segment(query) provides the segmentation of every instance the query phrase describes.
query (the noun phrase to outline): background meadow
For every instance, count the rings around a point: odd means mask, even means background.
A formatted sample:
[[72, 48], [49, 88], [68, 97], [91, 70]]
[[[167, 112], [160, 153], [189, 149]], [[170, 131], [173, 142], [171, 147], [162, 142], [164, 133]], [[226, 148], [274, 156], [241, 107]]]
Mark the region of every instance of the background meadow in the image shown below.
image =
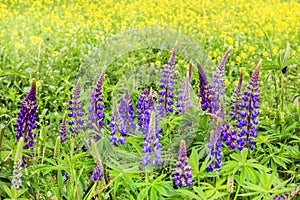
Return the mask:
[[[94, 198], [105, 199], [265, 199], [283, 198], [296, 199], [300, 181], [299, 169], [300, 165], [300, 107], [298, 102], [300, 91], [300, 55], [300, 3], [295, 1], [147, 1], [33, 1], [1, 1], [0, 6], [0, 122], [1, 129], [0, 144], [0, 199], [90, 199]], [[244, 73], [243, 88], [247, 85], [258, 62], [262, 59], [259, 81], [259, 109], [257, 137], [254, 150], [244, 149], [243, 151], [223, 149], [222, 167], [219, 171], [209, 172], [205, 170], [209, 164], [207, 153], [214, 123], [209, 123], [209, 115], [201, 109], [199, 98], [199, 82], [197, 64], [201, 64], [211, 84], [216, 67], [230, 46], [231, 50], [225, 66], [226, 111], [229, 112], [230, 99], [238, 82], [240, 72]], [[108, 140], [114, 97], [120, 102], [127, 88], [130, 95], [135, 112], [139, 97], [145, 88], [158, 90], [162, 70], [166, 65], [172, 53], [172, 48], [177, 40], [178, 48], [175, 69], [174, 97], [178, 94], [190, 63], [193, 64], [191, 81], [192, 89], [192, 108], [187, 115], [170, 115], [160, 122], [163, 165], [157, 168], [143, 167], [140, 160], [143, 156], [143, 136], [127, 137], [126, 145], [111, 146]], [[74, 150], [74, 146], [83, 144], [89, 134], [88, 131], [71, 141], [67, 125], [68, 140], [58, 147], [57, 138], [60, 134], [61, 123], [64, 116], [69, 114], [68, 108], [77, 80], [81, 83], [81, 97], [86, 114], [91, 92], [104, 66], [106, 70], [103, 86], [103, 100], [105, 117], [103, 130], [105, 137], [94, 145], [89, 145], [86, 151]], [[27, 168], [22, 168], [22, 185], [19, 191], [11, 187], [18, 144], [16, 126], [21, 104], [30, 90], [33, 77], [36, 81], [37, 113], [35, 147], [36, 155]], [[194, 186], [177, 188], [172, 179], [181, 139], [185, 139], [187, 144], [187, 153], [192, 170]], [[98, 182], [91, 179], [96, 159], [101, 158], [104, 170], [104, 180]], [[66, 171], [70, 178], [65, 182], [61, 171]], [[194, 124], [187, 130], [182, 128], [188, 122]], [[287, 65], [287, 73], [283, 70]]]

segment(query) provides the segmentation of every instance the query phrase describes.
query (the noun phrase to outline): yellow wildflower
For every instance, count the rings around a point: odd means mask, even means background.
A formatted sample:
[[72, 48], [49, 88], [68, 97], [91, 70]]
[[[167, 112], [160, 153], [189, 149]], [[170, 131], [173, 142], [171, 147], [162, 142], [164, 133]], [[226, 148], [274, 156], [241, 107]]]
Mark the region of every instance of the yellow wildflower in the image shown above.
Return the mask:
[[237, 62], [240, 62], [241, 61], [241, 57], [239, 56], [237, 56], [236, 59]]
[[268, 52], [264, 51], [262, 55], [265, 57], [267, 57], [269, 55]]
[[274, 55], [278, 53], [278, 47], [276, 47], [272, 50], [272, 54], [274, 54]]
[[57, 51], [53, 51], [52, 55], [53, 57], [57, 57], [58, 56], [58, 52]]
[[224, 82], [224, 83], [226, 86], [230, 85], [230, 82], [226, 79]]
[[232, 37], [228, 37], [227, 39], [227, 43], [230, 45], [233, 45], [233, 38]]
[[31, 36], [30, 38], [31, 42], [35, 45], [39, 45], [43, 43], [43, 39], [41, 37], [35, 36]]
[[242, 59], [246, 59], [247, 58], [247, 54], [243, 52], [242, 52], [240, 56], [241, 56]]

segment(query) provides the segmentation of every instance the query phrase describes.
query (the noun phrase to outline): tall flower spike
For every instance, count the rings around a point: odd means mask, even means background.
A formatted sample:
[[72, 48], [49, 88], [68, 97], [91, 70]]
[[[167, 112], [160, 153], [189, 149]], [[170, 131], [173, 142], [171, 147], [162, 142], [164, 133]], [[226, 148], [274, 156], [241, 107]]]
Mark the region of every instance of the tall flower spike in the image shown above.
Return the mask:
[[151, 114], [150, 121], [149, 130], [144, 139], [145, 139], [144, 144], [143, 142], [144, 147], [142, 150], [142, 151], [145, 155], [142, 159], [142, 164], [143, 166], [147, 166], [151, 161], [152, 159], [152, 166], [156, 166], [161, 164], [162, 162], [161, 157], [161, 153], [159, 149], [163, 147], [162, 146], [159, 142], [160, 140], [160, 135], [159, 137], [158, 132], [157, 123], [155, 117], [155, 111], [153, 110], [151, 110]]
[[258, 103], [259, 99], [258, 86], [258, 82], [261, 64], [262, 64], [262, 61], [260, 60], [251, 77], [250, 81], [245, 90], [243, 94], [242, 101], [241, 103], [238, 103], [239, 111], [238, 109], [239, 119], [236, 126], [239, 130], [238, 138], [238, 142], [240, 146], [240, 150], [245, 147], [249, 147], [252, 151], [254, 148], [255, 143], [252, 138], [256, 138], [258, 136], [256, 132], [258, 123], [257, 118], [259, 114], [258, 107], [259, 109]]
[[[36, 136], [32, 131], [36, 128], [35, 124], [37, 116], [36, 109], [37, 111], [36, 94], [36, 83], [35, 79], [33, 79], [31, 89], [28, 94], [26, 98], [22, 103], [18, 117], [18, 123], [16, 126], [17, 133], [16, 137], [18, 140], [22, 137], [24, 138], [24, 142], [25, 144], [22, 149], [31, 149], [32, 153], [33, 151], [34, 140]], [[28, 165], [23, 156], [23, 160], [22, 167], [24, 164], [27, 168]], [[33, 157], [33, 154], [29, 154], [28, 153], [29, 157]]]
[[198, 73], [199, 79], [200, 97], [201, 101], [200, 101], [202, 108], [203, 111], [208, 110], [209, 113], [212, 113], [211, 106], [210, 98], [210, 94], [211, 86], [210, 86], [204, 71], [201, 65], [199, 63], [198, 66]]
[[138, 122], [139, 129], [138, 130], [145, 134], [147, 134], [149, 129], [150, 119], [150, 101], [149, 96], [148, 89], [144, 89], [144, 90], [140, 96], [138, 100], [137, 106]]
[[134, 135], [134, 134], [136, 127], [134, 120], [135, 116], [134, 113], [134, 109], [132, 105], [132, 101], [129, 95], [128, 90], [125, 90], [125, 93], [123, 98], [120, 103], [120, 109], [119, 107], [120, 117], [120, 127], [119, 132], [120, 132], [122, 136], [120, 137], [119, 141], [122, 145], [125, 144], [125, 136], [128, 135]]
[[68, 109], [68, 110], [72, 111], [67, 115], [72, 119], [67, 123], [72, 127], [70, 127], [71, 135], [72, 139], [76, 134], [80, 134], [80, 131], [85, 129], [84, 124], [84, 120], [82, 119], [83, 115], [83, 109], [82, 104], [80, 98], [80, 85], [79, 81], [78, 81], [73, 92], [73, 94], [71, 99], [69, 102], [70, 105]]
[[166, 66], [162, 71], [162, 77], [160, 81], [161, 82], [159, 87], [161, 89], [158, 94], [161, 96], [158, 100], [161, 106], [160, 109], [164, 110], [164, 114], [171, 113], [173, 112], [173, 110], [172, 106], [174, 103], [172, 99], [173, 99], [173, 95], [172, 91], [174, 90], [173, 83], [174, 85], [174, 68], [176, 57], [177, 46], [177, 42], [176, 42], [173, 48], [171, 56]]
[[236, 124], [241, 120], [244, 120], [240, 118], [238, 113], [240, 112], [239, 104], [242, 102], [241, 93], [243, 76], [241, 71], [240, 76], [238, 82], [238, 84], [235, 89], [231, 99], [230, 110], [231, 110], [229, 114], [230, 118], [230, 121], [232, 126], [232, 130], [230, 130], [230, 124], [227, 124], [226, 126], [227, 132], [224, 136], [223, 134], [223, 139], [230, 150], [237, 148], [241, 150], [243, 148], [240, 143], [238, 143], [239, 140], [237, 136]]
[[192, 178], [192, 174], [191, 172], [192, 168], [188, 165], [188, 161], [186, 149], [186, 145], [185, 140], [181, 140], [178, 156], [178, 161], [174, 170], [174, 175], [173, 179], [175, 186], [179, 187], [192, 186], [193, 184]]
[[66, 117], [65, 114], [61, 123], [60, 132], [60, 142], [62, 143], [67, 140], [66, 127]]
[[225, 115], [225, 108], [224, 110], [225, 102], [225, 92], [224, 88], [225, 86], [224, 81], [224, 77], [225, 65], [230, 52], [231, 48], [229, 48], [224, 55], [221, 61], [216, 69], [215, 73], [213, 77], [213, 82], [211, 94], [211, 100], [212, 114], [216, 115], [216, 116], [221, 118], [224, 119]]
[[206, 169], [207, 172], [211, 172], [215, 170], [217, 171], [221, 168], [222, 162], [222, 146], [221, 136], [223, 123], [221, 118], [218, 118], [211, 135], [210, 138], [210, 142], [208, 146], [209, 151], [208, 152], [210, 164]]
[[188, 110], [191, 103], [191, 98], [190, 93], [191, 89], [190, 80], [190, 73], [191, 72], [187, 71], [187, 75], [186, 78], [183, 83], [182, 87], [179, 92], [178, 99], [176, 105], [178, 109], [178, 113], [182, 114], [183, 113], [188, 113]]
[[116, 98], [114, 97], [113, 96], [112, 105], [113, 105], [112, 116], [111, 121], [109, 125], [110, 129], [110, 136], [108, 138], [111, 142], [112, 145], [116, 145], [119, 141], [119, 137], [116, 135], [119, 131], [120, 125], [120, 116], [118, 107]]
[[102, 134], [101, 128], [104, 126], [104, 121], [103, 121], [105, 116], [103, 112], [104, 107], [103, 102], [102, 93], [102, 89], [104, 78], [106, 68], [103, 68], [103, 69], [97, 81], [96, 86], [93, 91], [91, 95], [90, 101], [91, 107], [90, 105], [88, 109], [90, 114], [88, 118], [90, 122], [87, 127], [92, 130], [90, 135], [94, 137], [95, 141], [97, 141], [101, 138]]

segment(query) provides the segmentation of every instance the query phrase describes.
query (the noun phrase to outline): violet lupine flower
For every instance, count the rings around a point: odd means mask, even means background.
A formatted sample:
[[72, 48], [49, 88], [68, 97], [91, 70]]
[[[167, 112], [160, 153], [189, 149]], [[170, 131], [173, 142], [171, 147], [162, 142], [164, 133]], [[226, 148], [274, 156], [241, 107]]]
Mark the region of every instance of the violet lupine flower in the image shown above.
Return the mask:
[[[16, 138], [19, 140], [22, 136], [24, 139], [24, 144], [23, 149], [30, 149], [33, 153], [34, 138], [35, 140], [36, 135], [32, 131], [36, 128], [35, 124], [37, 116], [37, 115], [36, 111], [38, 107], [36, 101], [36, 83], [35, 78], [32, 83], [31, 89], [22, 104], [20, 110], [18, 117], [18, 123], [16, 126], [17, 133]], [[25, 161], [25, 157], [23, 157], [23, 161], [22, 166], [28, 166], [27, 162]], [[33, 154], [29, 154], [30, 157], [33, 157]]]
[[93, 173], [92, 173], [91, 177], [94, 181], [99, 182], [101, 181], [104, 176], [103, 168], [101, 163], [100, 161], [96, 161], [96, 162]]
[[150, 118], [150, 101], [149, 96], [148, 89], [144, 89], [144, 90], [140, 96], [138, 100], [137, 106], [138, 122], [139, 129], [138, 130], [145, 134], [147, 134], [149, 130]]
[[210, 138], [210, 142], [208, 146], [208, 149], [209, 161], [211, 161], [210, 165], [206, 168], [206, 171], [209, 172], [213, 172], [214, 170], [218, 171], [221, 167], [222, 163], [222, 147], [223, 145], [221, 139], [221, 135], [225, 133], [223, 133], [223, 120], [220, 118], [218, 118], [213, 130]]
[[[105, 68], [104, 68], [99, 77], [97, 81], [96, 87], [95, 87], [93, 92], [92, 92], [90, 100], [91, 106], [90, 105], [88, 109], [90, 114], [88, 118], [90, 122], [88, 125], [88, 128], [94, 131], [91, 132], [91, 136], [93, 136], [95, 140], [96, 141], [100, 140], [100, 139], [102, 135], [101, 127], [105, 126], [104, 125], [104, 121], [103, 121], [105, 116], [103, 112], [104, 106], [102, 102], [103, 101], [102, 94], [102, 87], [104, 79], [105, 72]], [[94, 123], [94, 127], [93, 125]]]
[[155, 115], [155, 111], [152, 109], [150, 113], [150, 121], [148, 133], [146, 135], [144, 139], [145, 140], [143, 144], [144, 148], [143, 147], [142, 152], [146, 155], [141, 159], [143, 167], [144, 166], [147, 166], [151, 161], [152, 159], [152, 166], [156, 166], [161, 164], [162, 162], [161, 157], [161, 153], [159, 149], [163, 147], [162, 146], [159, 142], [160, 140], [160, 136], [158, 135], [159, 129], [157, 126], [156, 116]]
[[[119, 138], [115, 135], [119, 132], [120, 122], [120, 116], [118, 106], [115, 98], [113, 98], [113, 105], [112, 116], [111, 121], [109, 125], [110, 129], [110, 136], [108, 138], [111, 142], [112, 145], [116, 145], [119, 141]], [[122, 139], [121, 141], [123, 141]]]
[[226, 124], [224, 128], [228, 130], [223, 136], [223, 139], [230, 150], [237, 148], [240, 150], [244, 149], [243, 148], [243, 146], [241, 146], [241, 142], [238, 136], [237, 137], [236, 123], [241, 120], [242, 120], [239, 116], [238, 111], [239, 113], [239, 107], [238, 105], [242, 102], [241, 93], [242, 84], [243, 76], [241, 72], [238, 83], [238, 84], [235, 89], [231, 99], [231, 103], [230, 106], [231, 112], [229, 113], [231, 125], [233, 128], [233, 130], [230, 130], [230, 124]]
[[257, 122], [257, 117], [259, 114], [258, 107], [259, 109], [258, 102], [259, 101], [258, 84], [259, 75], [261, 64], [261, 60], [255, 69], [252, 75], [249, 83], [246, 88], [246, 89], [243, 94], [242, 101], [241, 103], [238, 103], [239, 108], [237, 112], [238, 112], [239, 117], [236, 126], [238, 129], [237, 131], [239, 132], [238, 137], [239, 137], [237, 141], [240, 150], [244, 148], [245, 147], [249, 147], [252, 151], [254, 148], [255, 143], [252, 138], [256, 138], [258, 136], [256, 132], [257, 128], [258, 120]]
[[134, 113], [134, 109], [132, 105], [132, 101], [127, 90], [125, 90], [125, 93], [123, 98], [120, 103], [119, 111], [120, 115], [120, 127], [119, 132], [120, 132], [122, 136], [119, 138], [119, 142], [123, 145], [125, 144], [125, 136], [128, 135], [133, 135], [135, 131], [136, 127], [134, 120], [135, 116]]
[[176, 58], [177, 44], [178, 43], [176, 43], [173, 48], [172, 53], [168, 62], [166, 65], [166, 66], [162, 71], [162, 77], [160, 81], [161, 82], [159, 87], [162, 89], [157, 93], [162, 97], [158, 99], [159, 104], [160, 102], [161, 108], [159, 109], [163, 109], [164, 114], [171, 113], [173, 112], [173, 110], [172, 106], [174, 103], [172, 99], [173, 99], [173, 95], [172, 91], [174, 90], [173, 83], [174, 85], [174, 66]]
[[186, 145], [185, 140], [181, 140], [178, 156], [178, 162], [176, 163], [176, 167], [174, 170], [174, 175], [173, 179], [175, 186], [179, 187], [192, 186], [193, 184], [192, 178], [192, 174], [191, 172], [192, 168], [188, 165], [188, 161], [186, 149]]
[[221, 61], [216, 69], [215, 73], [213, 77], [213, 81], [211, 93], [211, 102], [212, 114], [214, 114], [218, 117], [222, 118], [223, 120], [225, 117], [225, 108], [224, 110], [225, 102], [225, 93], [224, 86], [225, 88], [224, 79], [225, 73], [224, 75], [225, 65], [230, 52], [231, 48], [229, 48], [225, 53]]
[[73, 119], [67, 123], [71, 126], [69, 130], [71, 131], [71, 137], [74, 138], [75, 136], [75, 134], [80, 134], [80, 131], [85, 129], [84, 125], [84, 120], [82, 119], [83, 115], [83, 111], [82, 113], [83, 108], [80, 99], [79, 101], [80, 95], [80, 83], [78, 82], [75, 87], [74, 91], [73, 92], [72, 98], [69, 102], [70, 105], [68, 109], [68, 110], [72, 111], [68, 114], [68, 116]]
[[202, 109], [203, 111], [208, 110], [209, 113], [212, 113], [211, 107], [210, 94], [211, 86], [210, 86], [204, 71], [201, 65], [199, 64], [198, 63], [198, 67], [199, 83], [201, 103]]
[[188, 110], [191, 103], [191, 98], [190, 93], [191, 89], [190, 80], [190, 73], [188, 70], [187, 75], [185, 81], [183, 83], [182, 87], [179, 92], [178, 99], [176, 105], [178, 109], [178, 113], [182, 114], [183, 113], [188, 113]]
[[66, 117], [65, 114], [61, 123], [60, 132], [60, 143], [62, 143], [66, 141], [67, 140], [66, 127]]

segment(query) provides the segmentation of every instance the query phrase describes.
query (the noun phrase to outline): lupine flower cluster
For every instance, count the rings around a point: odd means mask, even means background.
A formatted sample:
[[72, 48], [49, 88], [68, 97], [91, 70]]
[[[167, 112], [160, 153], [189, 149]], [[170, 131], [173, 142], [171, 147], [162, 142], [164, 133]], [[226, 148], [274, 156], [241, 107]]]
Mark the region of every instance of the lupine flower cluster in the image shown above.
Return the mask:
[[225, 121], [225, 94], [224, 85], [225, 87], [224, 80], [224, 71], [226, 62], [229, 55], [230, 49], [228, 49], [217, 68], [214, 75], [212, 89], [208, 91], [210, 98], [210, 105], [212, 113], [211, 114], [212, 119], [215, 119], [216, 123], [210, 137], [210, 142], [208, 146], [208, 152], [210, 164], [206, 170], [209, 172], [214, 170], [214, 169], [218, 170], [221, 168], [222, 160], [222, 135], [226, 134], [226, 130], [224, 129]]
[[119, 107], [120, 117], [120, 130], [119, 130], [123, 137], [119, 139], [119, 141], [121, 144], [125, 144], [125, 135], [134, 135], [134, 134], [136, 127], [134, 120], [135, 116], [134, 113], [134, 109], [132, 103], [132, 101], [127, 90], [125, 90], [125, 93], [123, 98], [120, 103], [120, 109]]
[[[259, 99], [258, 86], [258, 81], [261, 63], [261, 60], [254, 71], [252, 75], [249, 83], [246, 88], [242, 96], [238, 98], [233, 100], [233, 103], [237, 103], [235, 105], [231, 105], [232, 112], [230, 113], [231, 119], [236, 121], [235, 125], [233, 122], [233, 131], [228, 132], [229, 136], [225, 138], [226, 142], [230, 149], [237, 148], [241, 150], [246, 147], [249, 147], [252, 151], [254, 148], [255, 142], [252, 140], [258, 136], [256, 132], [257, 130], [257, 123], [258, 125], [257, 117], [259, 114], [258, 107], [259, 109], [258, 103]], [[239, 88], [236, 89], [239, 90]]]
[[158, 133], [159, 132], [159, 128], [157, 127], [157, 123], [155, 113], [156, 112], [152, 109], [150, 112], [150, 120], [149, 129], [144, 139], [145, 140], [143, 144], [144, 148], [143, 147], [142, 151], [145, 155], [142, 159], [142, 164], [143, 166], [147, 166], [151, 161], [152, 159], [152, 166], [156, 166], [162, 163], [161, 157], [161, 153], [159, 149], [163, 147], [162, 146], [160, 143], [160, 137]]
[[191, 66], [190, 64], [189, 69], [187, 72], [186, 78], [183, 83], [182, 86], [182, 87], [179, 92], [178, 98], [177, 98], [178, 100], [176, 104], [178, 111], [178, 113], [182, 114], [183, 113], [188, 113], [188, 110], [191, 103], [191, 95], [190, 97], [191, 87], [190, 83], [191, 79], [192, 65]]
[[95, 86], [94, 90], [91, 95], [90, 101], [91, 107], [90, 105], [88, 109], [90, 114], [88, 118], [90, 122], [88, 125], [88, 128], [92, 130], [91, 132], [91, 136], [93, 136], [96, 142], [97, 141], [101, 138], [102, 133], [101, 128], [102, 127], [104, 126], [104, 121], [103, 121], [105, 116], [103, 112], [104, 106], [102, 102], [103, 101], [102, 94], [102, 87], [104, 79], [105, 72], [105, 68], [104, 68], [99, 77], [97, 81], [96, 88]]
[[[36, 83], [34, 79], [32, 83], [31, 89], [22, 104], [20, 110], [18, 117], [18, 123], [16, 126], [17, 133], [16, 137], [18, 140], [22, 137], [24, 138], [24, 142], [25, 144], [23, 148], [24, 149], [29, 149], [33, 152], [34, 138], [35, 140], [36, 135], [31, 131], [36, 128], [35, 124], [37, 116], [36, 109], [37, 111], [36, 94]], [[22, 166], [28, 166], [28, 164], [25, 159], [25, 157], [23, 157], [23, 161]], [[34, 157], [33, 153], [30, 153], [28, 157]]]
[[104, 176], [104, 174], [101, 162], [100, 161], [96, 161], [96, 163], [94, 169], [94, 170], [91, 176], [92, 180], [96, 181], [97, 182], [101, 181]]
[[223, 123], [222, 124], [222, 119], [217, 119], [216, 125], [215, 125], [210, 138], [210, 142], [208, 145], [208, 149], [209, 161], [211, 161], [210, 165], [206, 168], [207, 173], [208, 172], [213, 172], [214, 170], [218, 170], [217, 171], [221, 168], [222, 162], [222, 148], [223, 146], [221, 138], [222, 131], [222, 127]]
[[178, 156], [178, 162], [176, 163], [176, 167], [174, 170], [174, 175], [173, 179], [175, 186], [179, 187], [192, 186], [193, 184], [192, 178], [192, 174], [191, 172], [192, 168], [188, 165], [188, 161], [186, 149], [186, 145], [185, 140], [181, 140]]
[[[118, 106], [115, 98], [113, 98], [113, 103], [112, 116], [111, 121], [109, 125], [110, 131], [110, 136], [108, 138], [111, 142], [112, 145], [116, 145], [119, 141], [119, 139], [116, 135], [118, 131], [119, 133], [120, 120], [120, 116]], [[124, 141], [124, 139], [121, 139], [121, 141]], [[122, 137], [121, 135], [120, 139]]]
[[160, 109], [163, 110], [164, 114], [171, 113], [173, 112], [173, 110], [172, 106], [174, 103], [172, 99], [173, 99], [173, 92], [172, 92], [174, 89], [173, 85], [174, 83], [174, 66], [176, 58], [177, 44], [177, 42], [173, 48], [172, 53], [172, 54], [166, 66], [162, 71], [162, 77], [160, 81], [161, 82], [159, 87], [161, 89], [158, 94], [161, 96], [158, 100], [161, 106]]
[[84, 124], [84, 120], [82, 119], [83, 115], [83, 108], [80, 100], [80, 83], [78, 82], [75, 87], [72, 97], [72, 98], [69, 102], [70, 105], [68, 109], [68, 110], [72, 111], [67, 115], [73, 120], [69, 121], [70, 128], [71, 134], [72, 139], [74, 136], [75, 138], [75, 134], [80, 134], [80, 131], [85, 129]]
[[237, 148], [240, 150], [244, 149], [243, 148], [243, 146], [239, 145], [242, 143], [241, 142], [237, 135], [236, 124], [240, 119], [239, 115], [238, 113], [239, 109], [238, 105], [242, 102], [241, 93], [243, 77], [242, 73], [240, 73], [240, 78], [239, 76], [238, 84], [235, 89], [231, 99], [230, 110], [231, 110], [229, 114], [230, 118], [229, 121], [230, 121], [233, 128], [234, 129], [230, 130], [230, 124], [226, 124], [227, 134], [225, 134], [223, 135], [223, 139], [230, 150]]
[[149, 130], [150, 118], [150, 101], [148, 89], [144, 89], [138, 100], [137, 106], [138, 122], [138, 126], [139, 126], [138, 130], [145, 134], [147, 134]]
[[204, 111], [208, 110], [209, 113], [212, 113], [211, 107], [210, 96], [209, 97], [210, 92], [211, 86], [210, 86], [205, 73], [201, 65], [199, 63], [198, 65], [198, 71], [199, 81], [200, 95], [202, 110]]

